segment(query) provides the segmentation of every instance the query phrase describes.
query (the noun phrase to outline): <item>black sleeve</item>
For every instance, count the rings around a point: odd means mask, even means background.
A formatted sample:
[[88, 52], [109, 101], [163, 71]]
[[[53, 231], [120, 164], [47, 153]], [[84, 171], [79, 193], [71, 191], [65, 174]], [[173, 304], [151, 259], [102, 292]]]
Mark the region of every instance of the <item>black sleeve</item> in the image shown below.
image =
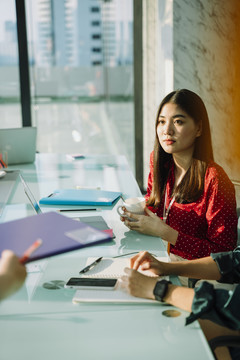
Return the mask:
[[218, 267], [221, 274], [221, 278], [218, 282], [225, 283], [239, 283], [240, 281], [240, 246], [238, 246], [234, 251], [219, 253], [215, 253], [211, 254], [211, 256], [216, 263]]
[[225, 326], [231, 329], [236, 330], [240, 330], [240, 308], [239, 304], [240, 294], [240, 283], [235, 289], [230, 291], [222, 289], [214, 289], [213, 285], [207, 282], [203, 282], [199, 287], [194, 290], [195, 294], [192, 305], [192, 310], [191, 314], [187, 317], [186, 321], [186, 325], [190, 324], [198, 318], [210, 320], [220, 325]]

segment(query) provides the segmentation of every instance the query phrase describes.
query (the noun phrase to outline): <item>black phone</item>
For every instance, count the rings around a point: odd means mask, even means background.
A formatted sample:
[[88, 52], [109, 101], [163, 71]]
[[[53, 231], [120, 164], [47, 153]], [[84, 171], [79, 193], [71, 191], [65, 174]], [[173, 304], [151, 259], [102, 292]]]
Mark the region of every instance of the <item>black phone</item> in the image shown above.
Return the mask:
[[112, 290], [116, 287], [117, 279], [102, 278], [83, 278], [85, 277], [76, 278], [74, 277], [69, 279], [67, 283], [65, 284], [65, 288], [82, 289], [97, 289], [108, 290]]

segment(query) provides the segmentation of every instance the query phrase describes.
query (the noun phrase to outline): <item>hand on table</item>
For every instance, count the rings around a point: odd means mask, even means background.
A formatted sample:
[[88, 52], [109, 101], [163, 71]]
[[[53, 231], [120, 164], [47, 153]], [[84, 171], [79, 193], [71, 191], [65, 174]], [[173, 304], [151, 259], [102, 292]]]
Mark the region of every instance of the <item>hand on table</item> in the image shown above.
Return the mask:
[[135, 270], [129, 268], [125, 268], [124, 271], [126, 274], [121, 277], [119, 282], [121, 287], [125, 289], [132, 295], [138, 297], [153, 299], [155, 299], [154, 295], [153, 294], [153, 290], [155, 286], [157, 281], [159, 280], [158, 277], [152, 277], [146, 276], [142, 274]]
[[146, 251], [141, 251], [130, 259], [130, 267], [135, 270], [139, 270], [138, 269], [151, 271], [154, 275], [164, 275], [165, 273], [165, 267], [166, 263], [158, 261], [156, 258]]

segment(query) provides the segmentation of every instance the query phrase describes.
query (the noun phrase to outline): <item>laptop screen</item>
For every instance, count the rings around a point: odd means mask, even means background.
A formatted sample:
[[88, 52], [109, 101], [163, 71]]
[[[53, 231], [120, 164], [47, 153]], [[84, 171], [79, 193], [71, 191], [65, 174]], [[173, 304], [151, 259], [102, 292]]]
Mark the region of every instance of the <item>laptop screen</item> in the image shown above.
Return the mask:
[[21, 174], [19, 174], [24, 188], [24, 191], [28, 198], [33, 208], [36, 212], [38, 214], [42, 213], [41, 209], [39, 205], [31, 191], [29, 187], [23, 178]]
[[18, 128], [0, 129], [0, 138], [1, 150], [7, 151], [7, 157], [8, 165], [15, 164], [29, 163], [33, 163], [35, 159], [36, 149], [36, 141], [37, 131], [36, 127], [21, 127], [23, 128]]

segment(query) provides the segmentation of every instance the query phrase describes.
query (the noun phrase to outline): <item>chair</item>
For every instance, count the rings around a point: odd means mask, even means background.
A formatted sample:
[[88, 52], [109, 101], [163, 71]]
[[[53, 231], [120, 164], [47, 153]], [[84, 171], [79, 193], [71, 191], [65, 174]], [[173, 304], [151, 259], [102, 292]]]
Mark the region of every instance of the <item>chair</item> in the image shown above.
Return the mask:
[[[217, 358], [214, 352], [215, 351], [217, 347], [227, 347], [233, 357], [233, 359], [239, 359], [240, 353], [240, 336], [218, 336], [214, 338], [213, 337], [210, 341], [209, 339], [209, 345], [213, 353], [215, 359], [217, 359]], [[239, 348], [239, 352], [234, 357], [233, 351], [234, 350], [230, 348]]]

